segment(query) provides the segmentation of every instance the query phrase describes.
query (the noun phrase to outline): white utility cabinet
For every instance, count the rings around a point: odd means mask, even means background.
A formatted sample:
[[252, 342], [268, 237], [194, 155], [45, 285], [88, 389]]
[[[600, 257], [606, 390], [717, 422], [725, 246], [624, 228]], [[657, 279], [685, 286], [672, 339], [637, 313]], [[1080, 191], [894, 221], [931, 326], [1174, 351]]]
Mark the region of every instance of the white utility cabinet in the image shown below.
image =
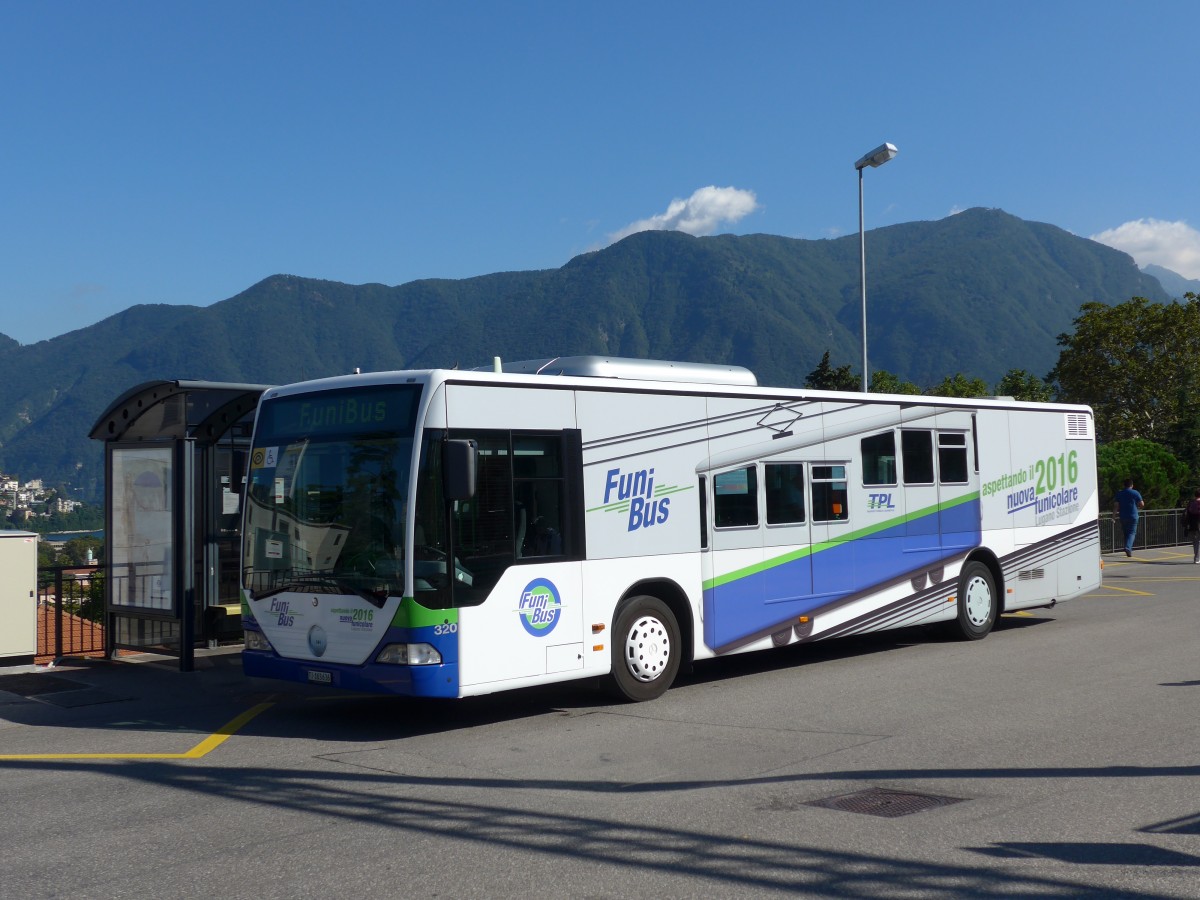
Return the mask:
[[36, 653], [37, 605], [37, 535], [32, 533], [0, 530], [0, 667], [32, 664]]

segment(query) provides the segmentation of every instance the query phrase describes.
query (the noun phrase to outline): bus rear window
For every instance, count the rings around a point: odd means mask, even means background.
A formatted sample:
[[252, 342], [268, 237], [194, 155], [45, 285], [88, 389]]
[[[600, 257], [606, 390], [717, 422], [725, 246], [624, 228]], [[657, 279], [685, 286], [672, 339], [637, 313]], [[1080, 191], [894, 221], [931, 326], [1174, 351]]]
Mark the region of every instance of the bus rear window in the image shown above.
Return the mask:
[[966, 435], [962, 433], [938, 433], [938, 453], [940, 481], [944, 484], [962, 484], [968, 482], [968, 465]]
[[757, 474], [756, 467], [751, 466], [713, 475], [715, 526], [720, 528], [757, 526], [758, 522], [757, 493]]
[[894, 431], [889, 431], [861, 439], [863, 486], [892, 486], [896, 484], [897, 473], [895, 439]]
[[934, 484], [934, 469], [931, 431], [905, 430], [901, 432], [904, 484], [909, 485]]
[[846, 470], [845, 465], [815, 465], [811, 468], [812, 475], [813, 522], [843, 521], [848, 518]]
[[782, 524], [797, 524], [805, 522], [804, 487], [804, 468], [802, 463], [770, 463], [765, 466], [767, 525]]

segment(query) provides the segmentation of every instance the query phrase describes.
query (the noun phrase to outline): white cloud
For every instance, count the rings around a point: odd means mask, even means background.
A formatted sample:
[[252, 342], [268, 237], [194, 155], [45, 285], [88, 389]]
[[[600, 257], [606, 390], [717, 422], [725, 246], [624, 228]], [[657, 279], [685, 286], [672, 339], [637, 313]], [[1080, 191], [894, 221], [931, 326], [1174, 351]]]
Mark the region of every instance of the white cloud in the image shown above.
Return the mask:
[[671, 201], [666, 212], [633, 223], [609, 236], [609, 243], [615, 242], [635, 233], [650, 230], [669, 230], [680, 231], [696, 236], [711, 235], [723, 224], [733, 224], [759, 209], [756, 195], [751, 191], [727, 187], [706, 186], [697, 190], [686, 200], [677, 198]]
[[1152, 219], [1138, 219], [1091, 236], [1091, 239], [1128, 253], [1141, 268], [1151, 263], [1160, 265], [1190, 279], [1200, 278], [1200, 232], [1183, 221], [1171, 222]]

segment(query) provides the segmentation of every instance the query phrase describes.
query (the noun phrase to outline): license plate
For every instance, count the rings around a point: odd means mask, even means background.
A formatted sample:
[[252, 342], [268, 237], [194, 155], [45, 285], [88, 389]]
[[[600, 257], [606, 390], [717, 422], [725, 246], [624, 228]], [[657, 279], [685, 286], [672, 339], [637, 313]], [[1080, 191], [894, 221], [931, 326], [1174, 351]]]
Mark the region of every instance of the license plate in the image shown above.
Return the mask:
[[308, 670], [307, 675], [308, 681], [317, 683], [328, 684], [332, 684], [332, 674], [327, 672]]

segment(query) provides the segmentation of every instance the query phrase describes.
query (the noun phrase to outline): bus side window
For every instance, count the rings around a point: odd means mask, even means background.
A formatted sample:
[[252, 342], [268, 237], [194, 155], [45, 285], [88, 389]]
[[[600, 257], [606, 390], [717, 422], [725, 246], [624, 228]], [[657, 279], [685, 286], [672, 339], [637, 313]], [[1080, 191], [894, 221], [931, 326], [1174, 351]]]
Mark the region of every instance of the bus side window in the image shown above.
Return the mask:
[[754, 465], [713, 475], [714, 493], [714, 511], [715, 527], [722, 528], [756, 526], [758, 523], [757, 492], [757, 470]]
[[698, 479], [700, 511], [700, 548], [703, 550], [708, 548], [708, 513], [707, 490], [707, 478], [701, 474]]
[[469, 504], [460, 504], [457, 518], [456, 553], [488, 560], [493, 565], [480, 565], [487, 573], [482, 580], [488, 587], [497, 579], [504, 566], [511, 562], [514, 530], [512, 515], [512, 465], [507, 435], [500, 433], [479, 432], [470, 436], [478, 441], [479, 451], [476, 495]]
[[932, 441], [932, 432], [923, 430], [903, 430], [901, 433], [902, 445], [903, 475], [905, 485], [933, 485], [934, 475]]
[[768, 463], [765, 467], [766, 499], [766, 520], [768, 525], [804, 523], [805, 519], [803, 464], [798, 463]]
[[963, 484], [968, 482], [968, 464], [966, 435], [962, 433], [938, 433], [938, 442], [939, 476], [942, 484]]
[[813, 465], [812, 470], [812, 498], [814, 522], [844, 521], [848, 518], [846, 470], [845, 465]]
[[562, 458], [562, 441], [561, 436], [513, 434], [513, 494], [516, 502], [517, 522], [516, 554], [518, 558], [560, 556], [564, 555], [563, 526], [565, 519], [565, 479]]
[[866, 437], [861, 440], [863, 486], [894, 486], [897, 482], [895, 435], [891, 430], [883, 433]]

